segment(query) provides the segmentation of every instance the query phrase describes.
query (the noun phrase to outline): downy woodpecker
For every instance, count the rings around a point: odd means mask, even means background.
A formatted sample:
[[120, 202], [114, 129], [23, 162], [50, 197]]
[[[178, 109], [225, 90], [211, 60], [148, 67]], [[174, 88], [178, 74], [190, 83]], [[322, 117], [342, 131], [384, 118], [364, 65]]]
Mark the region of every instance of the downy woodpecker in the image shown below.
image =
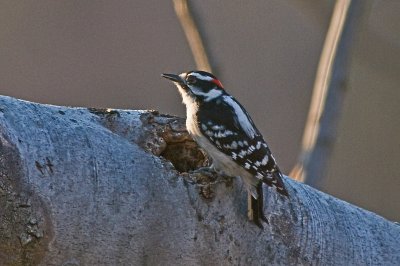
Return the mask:
[[218, 173], [233, 177], [240, 176], [246, 185], [248, 191], [249, 207], [248, 217], [262, 228], [262, 221], [267, 222], [263, 209], [263, 195], [262, 184], [264, 183], [275, 188], [281, 195], [289, 196], [282, 180], [282, 174], [266, 142], [247, 112], [239, 102], [225, 91], [220, 81], [212, 74], [202, 71], [190, 71], [179, 75], [171, 74], [162, 74], [162, 76], [174, 82], [182, 97], [187, 111], [186, 126], [189, 133], [198, 144], [212, 158], [212, 163], [210, 167]]

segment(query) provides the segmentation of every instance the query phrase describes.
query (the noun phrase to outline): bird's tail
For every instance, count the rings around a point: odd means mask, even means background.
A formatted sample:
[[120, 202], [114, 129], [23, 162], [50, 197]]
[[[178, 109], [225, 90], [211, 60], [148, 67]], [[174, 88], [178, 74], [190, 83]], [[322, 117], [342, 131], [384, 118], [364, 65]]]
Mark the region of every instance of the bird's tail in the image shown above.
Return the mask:
[[264, 214], [264, 205], [263, 195], [262, 184], [261, 182], [255, 187], [256, 193], [256, 197], [249, 192], [248, 195], [248, 218], [261, 228], [263, 228], [262, 222], [269, 224], [268, 220], [267, 219]]
[[289, 195], [287, 191], [283, 182], [283, 177], [282, 173], [278, 170], [269, 175], [268, 176], [263, 178], [263, 182], [272, 187], [275, 187], [278, 193], [280, 193], [280, 194], [288, 197]]

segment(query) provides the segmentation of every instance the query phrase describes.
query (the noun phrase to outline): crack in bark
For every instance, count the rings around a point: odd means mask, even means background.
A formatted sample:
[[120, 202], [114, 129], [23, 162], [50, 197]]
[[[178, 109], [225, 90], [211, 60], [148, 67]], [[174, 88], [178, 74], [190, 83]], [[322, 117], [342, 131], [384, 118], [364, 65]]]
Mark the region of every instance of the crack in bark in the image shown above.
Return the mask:
[[181, 118], [165, 115], [161, 115], [157, 112], [150, 112], [148, 113], [142, 114], [141, 119], [145, 133], [142, 142], [142, 147], [143, 147], [157, 156], [161, 156], [172, 163], [178, 172], [187, 172], [198, 168], [208, 164], [208, 159], [193, 140], [187, 131], [185, 125], [185, 120]]

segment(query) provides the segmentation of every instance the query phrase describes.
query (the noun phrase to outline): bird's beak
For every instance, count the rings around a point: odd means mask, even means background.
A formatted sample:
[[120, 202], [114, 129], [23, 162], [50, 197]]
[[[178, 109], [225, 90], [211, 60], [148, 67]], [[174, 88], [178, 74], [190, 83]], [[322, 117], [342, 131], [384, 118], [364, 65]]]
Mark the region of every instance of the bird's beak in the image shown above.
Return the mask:
[[182, 83], [183, 81], [179, 75], [173, 74], [169, 74], [163, 73], [161, 76], [174, 82]]

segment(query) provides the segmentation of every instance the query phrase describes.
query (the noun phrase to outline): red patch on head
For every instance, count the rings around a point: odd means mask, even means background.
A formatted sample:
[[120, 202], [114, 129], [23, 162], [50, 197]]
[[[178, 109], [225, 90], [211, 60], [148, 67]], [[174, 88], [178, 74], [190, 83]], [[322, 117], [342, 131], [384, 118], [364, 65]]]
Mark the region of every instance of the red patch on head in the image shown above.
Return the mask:
[[217, 79], [213, 79], [212, 82], [220, 88], [223, 89], [223, 86], [221, 82]]

